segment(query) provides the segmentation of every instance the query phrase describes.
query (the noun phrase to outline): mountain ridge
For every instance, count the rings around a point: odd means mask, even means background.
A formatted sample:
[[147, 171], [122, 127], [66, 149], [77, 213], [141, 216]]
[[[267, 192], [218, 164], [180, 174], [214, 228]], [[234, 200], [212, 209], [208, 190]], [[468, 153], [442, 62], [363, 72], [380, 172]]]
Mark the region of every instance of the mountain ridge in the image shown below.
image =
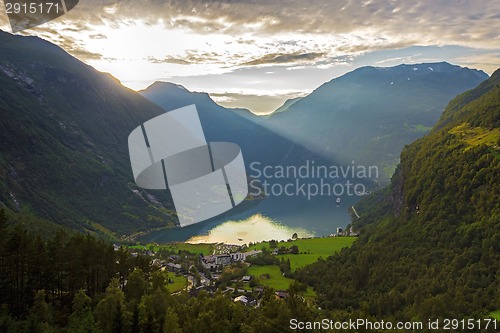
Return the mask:
[[109, 74], [101, 73], [71, 56], [58, 47], [37, 37], [22, 37], [0, 32], [0, 87], [0, 109], [2, 114], [0, 128], [0, 201], [11, 209], [31, 212], [58, 223], [82, 230], [97, 232], [129, 232], [174, 223], [175, 219], [169, 210], [168, 198], [138, 190], [134, 185], [128, 157], [127, 137], [130, 131], [145, 121], [165, 112], [160, 108], [121, 84]]
[[424, 137], [405, 147], [401, 155], [401, 163], [398, 167], [390, 185], [385, 190], [375, 193], [355, 206], [360, 218], [354, 221], [354, 228], [361, 232], [359, 239], [353, 246], [342, 253], [316, 263], [298, 273], [299, 278], [317, 288], [322, 307], [343, 313], [347, 307], [355, 317], [374, 316], [402, 320], [473, 317], [482, 318], [500, 307], [500, 292], [498, 288], [500, 269], [500, 158], [500, 69], [492, 77], [475, 88], [456, 97], [448, 105], [441, 118], [446, 119], [453, 115], [451, 121], [440, 123]]
[[287, 137], [294, 137], [306, 147], [321, 147], [320, 153], [345, 162], [355, 161], [367, 165], [375, 165], [384, 171], [383, 183], [387, 183], [399, 159], [399, 154], [403, 147], [426, 134], [437, 121], [447, 103], [458, 94], [474, 87], [489, 77], [483, 72], [441, 62], [385, 67], [362, 67], [327, 82], [291, 105], [285, 111], [271, 114], [262, 124]]

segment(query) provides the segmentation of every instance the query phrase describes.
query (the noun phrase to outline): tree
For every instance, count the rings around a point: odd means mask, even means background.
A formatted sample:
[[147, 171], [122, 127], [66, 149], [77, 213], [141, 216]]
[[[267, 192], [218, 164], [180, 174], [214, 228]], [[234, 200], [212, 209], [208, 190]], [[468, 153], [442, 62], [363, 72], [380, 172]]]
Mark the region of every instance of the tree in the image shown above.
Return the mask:
[[30, 252], [32, 252], [32, 243], [26, 229], [22, 226], [18, 224], [7, 234], [2, 255], [5, 259], [6, 270], [0, 273], [2, 280], [6, 281], [5, 286], [2, 291], [3, 294], [7, 294], [14, 316], [24, 314], [29, 305], [28, 300], [31, 296], [33, 292], [27, 284], [27, 280], [29, 264], [31, 260]]
[[0, 230], [4, 230], [7, 226], [8, 219], [6, 215], [5, 209], [3, 208], [1, 208], [0, 211]]
[[134, 270], [128, 277], [127, 283], [125, 287], [125, 294], [127, 301], [132, 302], [136, 304], [140, 301], [142, 296], [146, 293], [147, 289], [147, 283], [144, 278], [142, 270], [139, 268], [135, 268]]
[[167, 277], [168, 277], [166, 273], [162, 271], [154, 271], [151, 278], [152, 290], [161, 289], [159, 290], [166, 291], [167, 289]]
[[145, 332], [157, 332], [162, 333], [164, 330], [165, 318], [168, 308], [173, 305], [174, 302], [169, 292], [164, 288], [157, 287], [152, 293], [143, 296], [138, 306], [138, 320], [140, 331]]
[[114, 278], [106, 290], [104, 297], [97, 305], [95, 309], [95, 315], [100, 327], [105, 333], [109, 332], [110, 333], [120, 332], [124, 327], [128, 326], [128, 322], [126, 322], [125, 307], [124, 308], [125, 296], [120, 287], [120, 281], [116, 278]]
[[153, 312], [152, 299], [151, 295], [144, 295], [141, 300], [138, 306], [138, 324], [140, 332], [155, 332], [156, 322]]
[[297, 254], [299, 253], [299, 249], [297, 245], [292, 245], [290, 248], [290, 253], [293, 254]]
[[163, 332], [166, 333], [182, 333], [182, 330], [179, 324], [179, 318], [177, 314], [174, 309], [171, 306], [167, 311], [165, 318], [165, 322]]
[[81, 289], [77, 294], [76, 292], [73, 302], [73, 313], [70, 315], [68, 325], [68, 331], [74, 333], [95, 333], [100, 332], [94, 318], [91, 307], [91, 298], [87, 296], [85, 292]]
[[0, 309], [0, 332], [21, 332], [21, 329], [19, 329], [18, 324], [12, 317], [9, 312], [7, 304], [3, 304]]
[[50, 324], [52, 323], [52, 310], [48, 303], [47, 303], [45, 299], [46, 295], [44, 290], [40, 290], [36, 293], [33, 306], [30, 311], [30, 315], [28, 319], [28, 324], [30, 328], [30, 331], [37, 332], [51, 332]]

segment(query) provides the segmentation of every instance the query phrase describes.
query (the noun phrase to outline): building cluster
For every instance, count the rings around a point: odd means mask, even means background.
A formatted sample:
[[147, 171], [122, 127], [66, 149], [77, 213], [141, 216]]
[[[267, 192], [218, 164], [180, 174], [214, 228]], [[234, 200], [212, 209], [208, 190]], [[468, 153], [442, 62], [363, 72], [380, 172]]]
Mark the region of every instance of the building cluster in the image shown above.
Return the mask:
[[338, 227], [335, 234], [334, 234], [329, 235], [333, 237], [350, 236], [358, 236], [358, 232], [354, 232], [352, 225], [348, 230], [343, 230], [343, 228]]
[[203, 266], [208, 269], [212, 271], [219, 271], [226, 266], [230, 265], [232, 263], [239, 261], [246, 261], [247, 258], [254, 256], [262, 252], [263, 251], [257, 250], [253, 250], [246, 252], [239, 252], [223, 254], [218, 254], [205, 256], [201, 257], [201, 261]]

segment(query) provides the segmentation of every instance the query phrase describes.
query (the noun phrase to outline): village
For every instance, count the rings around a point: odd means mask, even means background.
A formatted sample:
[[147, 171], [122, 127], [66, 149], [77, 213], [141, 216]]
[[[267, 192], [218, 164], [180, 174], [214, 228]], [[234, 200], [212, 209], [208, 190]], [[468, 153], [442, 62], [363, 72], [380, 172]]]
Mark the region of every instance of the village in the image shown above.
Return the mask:
[[[236, 301], [248, 306], [257, 306], [264, 293], [264, 287], [255, 284], [256, 279], [255, 275], [246, 275], [250, 264], [249, 259], [263, 253], [262, 249], [245, 251], [246, 247], [227, 244], [214, 244], [213, 254], [198, 254], [182, 250], [177, 253], [159, 248], [156, 252], [152, 247], [136, 248], [130, 249], [133, 256], [143, 255], [151, 257], [153, 264], [168, 274], [169, 289], [174, 295], [186, 291], [192, 296], [195, 296], [203, 290], [209, 293], [215, 293], [218, 289]], [[283, 290], [274, 291], [275, 297], [284, 298], [288, 296], [287, 292]], [[115, 244], [115, 251], [120, 246]], [[272, 253], [277, 254], [277, 251]]]
[[338, 227], [337, 233], [326, 237], [318, 237], [298, 239], [296, 234], [286, 241], [279, 241], [273, 240], [256, 244], [238, 245], [220, 243], [214, 244], [199, 244], [175, 243], [164, 245], [152, 244], [131, 246], [127, 247], [117, 244], [113, 245], [117, 251], [125, 248], [134, 256], [144, 256], [149, 257], [153, 264], [168, 276], [168, 288], [172, 294], [187, 292], [194, 297], [202, 291], [213, 293], [219, 291], [232, 298], [233, 302], [240, 302], [248, 306], [257, 306], [265, 293], [271, 293], [277, 298], [287, 298], [292, 291], [305, 297], [314, 297], [315, 293], [311, 288], [294, 280], [292, 270], [314, 261], [321, 256], [326, 257], [343, 248], [350, 245], [355, 239], [351, 227], [346, 232]]

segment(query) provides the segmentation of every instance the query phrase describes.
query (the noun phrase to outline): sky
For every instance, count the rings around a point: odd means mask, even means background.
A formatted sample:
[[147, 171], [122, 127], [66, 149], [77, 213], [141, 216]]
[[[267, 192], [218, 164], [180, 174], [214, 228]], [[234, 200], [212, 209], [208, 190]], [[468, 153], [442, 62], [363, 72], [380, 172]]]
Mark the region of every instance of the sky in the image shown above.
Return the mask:
[[[317, 0], [145, 0], [81, 0], [75, 8], [58, 19], [18, 34], [37, 35], [58, 45], [74, 56], [101, 71], [111, 73], [126, 86], [136, 90], [144, 89], [155, 81], [166, 81], [180, 84], [192, 91], [208, 92], [215, 101], [225, 106], [247, 108], [256, 113], [262, 114], [271, 112], [280, 106], [286, 99], [304, 96], [325, 82], [362, 66], [392, 66], [404, 63], [432, 62], [445, 61], [462, 66], [480, 69], [490, 74], [500, 66], [500, 0], [436, 0], [432, 1], [374, 0], [359, 1]], [[0, 14], [0, 30], [11, 31], [7, 17], [2, 10]]]

